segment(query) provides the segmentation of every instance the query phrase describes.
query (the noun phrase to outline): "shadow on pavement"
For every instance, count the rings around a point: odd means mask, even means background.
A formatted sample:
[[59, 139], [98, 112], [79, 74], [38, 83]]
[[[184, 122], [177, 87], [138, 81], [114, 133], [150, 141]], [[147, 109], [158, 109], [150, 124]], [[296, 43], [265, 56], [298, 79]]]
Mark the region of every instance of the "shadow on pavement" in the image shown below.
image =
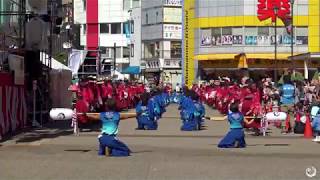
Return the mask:
[[141, 151], [135, 151], [131, 152], [134, 154], [147, 153], [151, 153], [155, 151], [147, 150], [143, 150]]
[[290, 146], [290, 144], [266, 144], [263, 146]]
[[38, 141], [44, 139], [49, 139], [56, 138], [60, 136], [67, 136], [73, 134], [73, 132], [70, 126], [70, 121], [52, 121], [54, 122], [49, 122], [42, 127], [40, 128], [27, 127], [24, 129], [20, 131], [13, 134], [9, 134], [1, 141], [0, 142], [4, 142], [6, 141], [13, 140], [17, 143], [22, 143]]
[[84, 150], [78, 149], [80, 150], [74, 149], [68, 149], [70, 150], [65, 150], [63, 151], [70, 152], [79, 152], [86, 153], [92, 151], [90, 150]]

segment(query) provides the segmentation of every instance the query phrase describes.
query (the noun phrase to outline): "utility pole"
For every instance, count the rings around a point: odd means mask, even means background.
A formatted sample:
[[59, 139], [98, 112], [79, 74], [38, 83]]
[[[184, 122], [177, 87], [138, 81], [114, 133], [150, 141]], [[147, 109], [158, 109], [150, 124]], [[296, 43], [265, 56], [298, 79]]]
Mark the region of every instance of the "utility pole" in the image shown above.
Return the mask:
[[113, 68], [113, 75], [115, 75], [116, 69], [116, 43], [114, 43], [114, 55]]

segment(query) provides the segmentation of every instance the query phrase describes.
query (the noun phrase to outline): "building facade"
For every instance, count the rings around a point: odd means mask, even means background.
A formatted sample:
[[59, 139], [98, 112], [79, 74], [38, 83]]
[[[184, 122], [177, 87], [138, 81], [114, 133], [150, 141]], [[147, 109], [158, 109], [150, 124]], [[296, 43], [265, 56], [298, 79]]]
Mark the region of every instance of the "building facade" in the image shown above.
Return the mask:
[[142, 36], [142, 59], [145, 64], [145, 77], [149, 82], [158, 81], [170, 82], [174, 85], [181, 82], [182, 74], [181, 68], [182, 46], [182, 0], [142, 0], [141, 26]]
[[[115, 52], [116, 58], [116, 62], [117, 70], [121, 72], [124, 69], [129, 66], [130, 62], [131, 55], [130, 40], [131, 33], [129, 19], [130, 21], [130, 10], [134, 7], [139, 6], [140, 0], [107, 1], [103, 0], [74, 0], [74, 23], [79, 24], [81, 28], [80, 33], [80, 45], [86, 49], [94, 43], [95, 48], [99, 48], [102, 52], [101, 56], [101, 60], [105, 62], [109, 62], [113, 61]], [[91, 15], [93, 11], [95, 15]]]
[[141, 46], [142, 48], [141, 41], [141, 1], [139, 1], [129, 10], [130, 14], [129, 22], [130, 28], [130, 40], [129, 44], [130, 50], [130, 66], [141, 66]]
[[[291, 51], [291, 36], [287, 31], [282, 21], [278, 18], [276, 24], [269, 19], [262, 21], [258, 20], [258, 4], [265, 1], [253, 0], [232, 0], [228, 1], [212, 0], [186, 0], [184, 6], [184, 69], [185, 83], [191, 85], [197, 78], [204, 79], [212, 74], [217, 75], [229, 74], [239, 75], [241, 71], [233, 71], [241, 69], [248, 69], [251, 74], [258, 75], [267, 74], [271, 75], [274, 69], [281, 71], [286, 68], [292, 68], [303, 72], [303, 68], [307, 66], [312, 69], [320, 66], [319, 60], [311, 59], [305, 63], [304, 59], [290, 61]], [[320, 20], [319, 16], [320, 0], [296, 0], [293, 7], [293, 55], [313, 53], [320, 53], [319, 24]], [[289, 8], [291, 11], [290, 1], [288, 1]], [[281, 6], [279, 12], [283, 10]]]

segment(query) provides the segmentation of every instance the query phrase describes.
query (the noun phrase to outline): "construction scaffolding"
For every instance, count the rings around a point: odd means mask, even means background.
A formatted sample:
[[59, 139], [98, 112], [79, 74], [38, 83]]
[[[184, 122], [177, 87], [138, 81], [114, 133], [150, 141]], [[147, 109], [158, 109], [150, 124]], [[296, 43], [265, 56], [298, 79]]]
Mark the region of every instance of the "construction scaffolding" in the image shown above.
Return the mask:
[[[36, 64], [39, 64], [39, 67], [25, 68], [25, 83], [27, 98], [27, 104], [29, 111], [29, 119], [36, 119], [40, 124], [48, 119], [49, 110], [51, 109], [50, 88], [50, 72], [52, 64], [53, 34], [57, 16], [57, 11], [58, 5], [57, 0], [47, 0], [47, 14], [44, 15], [47, 17], [50, 30], [48, 36], [48, 49], [37, 52], [39, 57]], [[21, 56], [26, 57], [27, 51], [25, 47], [26, 41], [26, 23], [34, 16], [34, 12], [29, 8], [27, 6], [28, 0], [0, 0], [0, 53], [1, 51], [0, 58], [1, 58], [0, 65], [0, 72], [8, 71], [6, 58], [4, 54], [15, 54]], [[38, 77], [31, 77], [32, 71], [40, 68]], [[28, 63], [32, 63], [25, 59], [25, 67], [28, 67]], [[36, 108], [33, 112], [30, 110]], [[36, 81], [36, 87], [34, 86]]]

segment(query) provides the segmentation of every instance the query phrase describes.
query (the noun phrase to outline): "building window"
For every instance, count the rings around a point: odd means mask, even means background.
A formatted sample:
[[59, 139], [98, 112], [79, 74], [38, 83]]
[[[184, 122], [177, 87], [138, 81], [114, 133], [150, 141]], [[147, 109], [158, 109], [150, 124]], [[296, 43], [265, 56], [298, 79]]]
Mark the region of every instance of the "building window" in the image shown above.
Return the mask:
[[123, 24], [123, 34], [127, 35], [128, 37], [130, 34], [130, 22], [126, 22], [124, 23]]
[[146, 14], [146, 24], [148, 24], [148, 14]]
[[130, 24], [131, 34], [134, 34], [134, 21], [131, 21]]
[[109, 34], [110, 32], [109, 26], [110, 24], [109, 24], [104, 23], [100, 24], [100, 33], [102, 33]]
[[[116, 47], [116, 58], [122, 58], [121, 53], [121, 47]], [[114, 48], [110, 48], [111, 52], [111, 57], [114, 58]]]
[[258, 36], [269, 36], [269, 27], [258, 27]]
[[144, 46], [144, 58], [147, 59], [155, 57], [155, 44], [153, 43], [146, 43]]
[[179, 41], [172, 41], [171, 44], [171, 58], [181, 58], [182, 56], [182, 51], [181, 42]]
[[299, 45], [308, 45], [308, 28], [306, 27], [297, 27], [296, 30], [296, 44]]
[[213, 28], [212, 31], [212, 39], [211, 37], [212, 44], [213, 46], [217, 46], [221, 45], [221, 28]]
[[130, 48], [128, 47], [123, 47], [123, 58], [129, 58], [130, 56]]
[[131, 44], [131, 57], [134, 57], [134, 44]]
[[83, 11], [86, 11], [86, 7], [87, 3], [86, 0], [83, 0]]
[[83, 34], [86, 34], [87, 32], [87, 28], [86, 24], [83, 24]]
[[258, 32], [257, 27], [245, 27], [245, 32], [244, 30], [245, 38], [245, 45], [255, 45], [259, 44], [257, 42], [257, 38]]
[[111, 34], [121, 34], [121, 23], [112, 23], [111, 26]]

